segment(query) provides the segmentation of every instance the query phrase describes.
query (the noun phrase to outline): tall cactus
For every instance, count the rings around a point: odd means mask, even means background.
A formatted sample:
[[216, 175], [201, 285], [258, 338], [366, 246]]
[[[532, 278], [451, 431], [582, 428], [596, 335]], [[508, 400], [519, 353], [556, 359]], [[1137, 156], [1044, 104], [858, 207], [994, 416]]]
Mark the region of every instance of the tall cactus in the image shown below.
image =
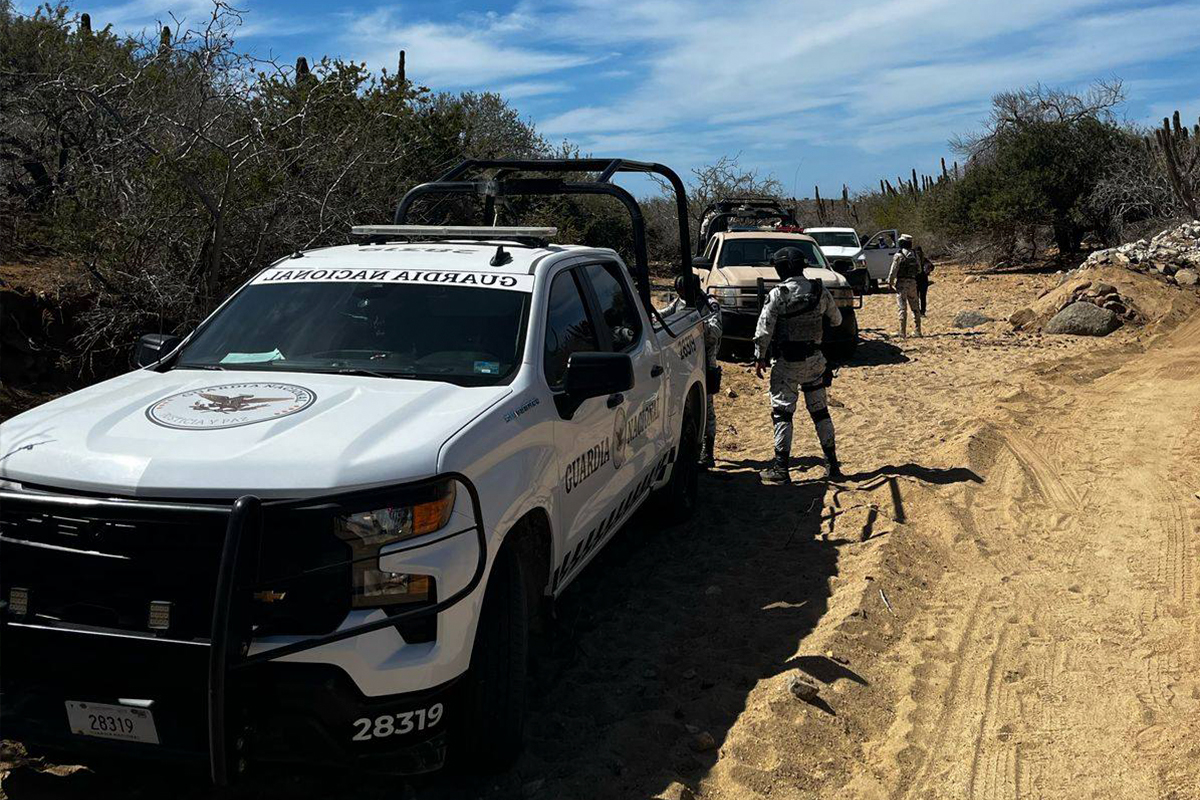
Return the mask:
[[1157, 148], [1161, 153], [1174, 194], [1191, 219], [1200, 218], [1200, 205], [1197, 200], [1200, 193], [1200, 121], [1195, 127], [1195, 137], [1189, 140], [1189, 129], [1181, 123], [1180, 113], [1177, 109], [1171, 118], [1164, 118], [1162, 126], [1154, 132]]

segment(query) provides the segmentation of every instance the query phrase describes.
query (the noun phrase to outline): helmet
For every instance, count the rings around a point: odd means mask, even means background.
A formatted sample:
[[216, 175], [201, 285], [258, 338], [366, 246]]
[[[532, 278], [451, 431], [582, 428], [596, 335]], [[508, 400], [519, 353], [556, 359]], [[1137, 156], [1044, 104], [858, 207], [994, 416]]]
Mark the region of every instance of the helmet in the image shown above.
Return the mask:
[[809, 265], [807, 257], [803, 250], [790, 246], [777, 250], [773, 255], [771, 261], [780, 279], [785, 280], [790, 277], [797, 276], [803, 276], [803, 269]]

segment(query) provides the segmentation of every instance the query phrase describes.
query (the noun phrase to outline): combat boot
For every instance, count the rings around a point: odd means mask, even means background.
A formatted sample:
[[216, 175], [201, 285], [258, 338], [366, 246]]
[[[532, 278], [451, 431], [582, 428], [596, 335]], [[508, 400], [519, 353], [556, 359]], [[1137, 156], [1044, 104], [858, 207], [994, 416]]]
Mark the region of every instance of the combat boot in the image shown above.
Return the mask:
[[715, 441], [715, 435], [706, 435], [703, 448], [699, 460], [699, 466], [705, 470], [713, 468], [715, 465], [714, 451]]
[[788, 453], [781, 451], [776, 451], [773, 463], [768, 469], [760, 471], [760, 478], [764, 483], [773, 484], [786, 484], [791, 482], [790, 469], [790, 459]]
[[900, 319], [900, 338], [907, 338], [907, 319]]
[[837, 457], [835, 447], [830, 447], [825, 450], [826, 462], [826, 467], [825, 476], [827, 480], [843, 480], [845, 476], [840, 467], [840, 463]]
[[921, 319], [922, 315], [914, 315], [915, 333], [916, 337], [923, 337], [921, 325]]

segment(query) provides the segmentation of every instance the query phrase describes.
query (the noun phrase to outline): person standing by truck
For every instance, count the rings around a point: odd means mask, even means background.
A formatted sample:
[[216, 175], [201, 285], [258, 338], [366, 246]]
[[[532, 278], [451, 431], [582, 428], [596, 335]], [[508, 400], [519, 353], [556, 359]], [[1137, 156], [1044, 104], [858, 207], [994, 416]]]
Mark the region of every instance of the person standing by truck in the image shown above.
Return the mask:
[[803, 271], [807, 263], [803, 250], [786, 246], [775, 253], [772, 261], [781, 282], [771, 290], [758, 319], [755, 336], [756, 375], [760, 378], [770, 367], [770, 394], [774, 447], [773, 465], [759, 474], [766, 483], [790, 483], [790, 454], [793, 435], [793, 418], [799, 395], [803, 392], [806, 408], [812, 419], [826, 459], [826, 477], [833, 480], [843, 477], [836, 454], [835, 430], [828, 409], [826, 390], [830, 380], [827, 364], [821, 349], [824, 321], [835, 327], [841, 323], [841, 314], [828, 290], [819, 282], [805, 279]]
[[911, 308], [917, 337], [922, 335], [921, 324], [922, 313], [918, 289], [918, 278], [924, 271], [920, 258], [914, 250], [912, 237], [908, 234], [902, 234], [898, 240], [899, 249], [893, 258], [887, 281], [896, 293], [900, 335], [903, 339], [907, 337], [907, 310]]
[[918, 276], [917, 281], [920, 313], [923, 316], [927, 315], [927, 298], [929, 283], [929, 277], [934, 268], [931, 260], [926, 257], [920, 245], [914, 247], [915, 252], [921, 265], [921, 271]]

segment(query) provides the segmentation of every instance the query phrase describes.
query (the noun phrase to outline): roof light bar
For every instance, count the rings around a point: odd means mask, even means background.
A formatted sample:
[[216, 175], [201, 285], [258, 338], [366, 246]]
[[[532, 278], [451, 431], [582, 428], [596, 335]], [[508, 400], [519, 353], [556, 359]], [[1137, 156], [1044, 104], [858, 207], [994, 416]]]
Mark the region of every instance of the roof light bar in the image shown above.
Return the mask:
[[513, 238], [528, 238], [545, 239], [556, 236], [559, 230], [555, 227], [487, 226], [445, 226], [423, 225], [360, 225], [352, 227], [352, 235], [380, 236], [448, 237], [500, 239]]

